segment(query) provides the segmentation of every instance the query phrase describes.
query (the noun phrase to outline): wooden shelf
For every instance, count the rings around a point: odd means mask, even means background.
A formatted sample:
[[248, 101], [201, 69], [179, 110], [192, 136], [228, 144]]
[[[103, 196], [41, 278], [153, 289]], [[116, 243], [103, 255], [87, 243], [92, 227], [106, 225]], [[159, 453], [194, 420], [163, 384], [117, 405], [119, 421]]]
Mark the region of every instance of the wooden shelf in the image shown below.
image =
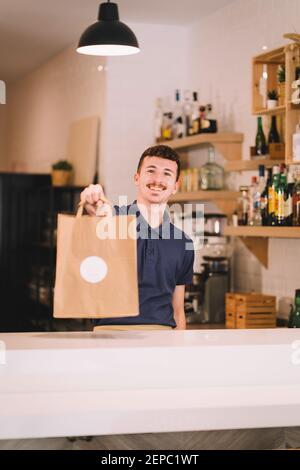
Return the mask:
[[194, 147], [205, 144], [231, 143], [243, 143], [243, 133], [229, 133], [219, 132], [217, 133], [204, 133], [193, 136], [162, 142], [160, 143], [164, 144], [164, 143], [174, 149], [185, 149]]
[[258, 55], [254, 57], [254, 61], [258, 63], [266, 64], [267, 63], [276, 63], [280, 64], [285, 61], [285, 46], [283, 46], [278, 48]]
[[183, 203], [200, 202], [211, 201], [215, 203], [220, 210], [230, 218], [236, 208], [237, 202], [237, 198], [239, 195], [239, 193], [235, 191], [225, 190], [216, 191], [208, 190], [206, 191], [180, 192], [173, 196], [169, 200], [170, 203]]
[[183, 192], [179, 192], [173, 196], [168, 200], [171, 202], [181, 202], [204, 201], [216, 201], [220, 200], [225, 201], [232, 200], [236, 201], [237, 197], [239, 196], [239, 192], [227, 190], [199, 190], [201, 191]]
[[236, 227], [232, 226], [226, 226], [224, 230], [224, 234], [228, 236], [251, 237], [256, 237], [279, 238], [300, 238], [300, 227], [279, 227], [257, 226], [240, 226]]
[[254, 171], [258, 169], [259, 165], [263, 165], [267, 168], [271, 168], [273, 165], [278, 164], [284, 163], [285, 162], [284, 158], [279, 160], [258, 158], [257, 159], [249, 160], [241, 160], [225, 162], [224, 169], [226, 172], [243, 171]]
[[266, 109], [266, 108], [255, 110], [253, 112], [254, 115], [272, 115], [281, 114], [285, 113], [286, 109], [285, 105], [281, 105], [283, 106], [278, 106], [272, 109]]
[[265, 268], [268, 268], [268, 250], [269, 238], [279, 238], [296, 239], [300, 238], [300, 227], [274, 227], [256, 226], [252, 227], [246, 226], [240, 226], [236, 227], [232, 226], [226, 226], [224, 230], [224, 235], [231, 236], [238, 236], [244, 244], [260, 262]]
[[287, 158], [287, 164], [290, 165], [300, 165], [300, 161], [295, 161], [291, 158], [292, 159]]

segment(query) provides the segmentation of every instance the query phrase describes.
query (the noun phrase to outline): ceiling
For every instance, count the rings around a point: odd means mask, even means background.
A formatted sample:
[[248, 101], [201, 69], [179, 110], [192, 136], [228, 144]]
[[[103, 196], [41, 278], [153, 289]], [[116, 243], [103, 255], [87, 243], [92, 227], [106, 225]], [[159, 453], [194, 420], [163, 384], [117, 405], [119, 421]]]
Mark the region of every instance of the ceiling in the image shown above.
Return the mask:
[[[0, 0], [0, 78], [7, 82], [15, 80], [41, 64], [69, 45], [77, 41], [83, 30], [97, 19], [98, 6], [102, 0], [53, 0], [49, 1], [39, 0]], [[187, 25], [208, 15], [234, 1], [235, 0], [116, 0], [119, 6], [120, 19], [124, 22], [135, 22], [180, 25]]]

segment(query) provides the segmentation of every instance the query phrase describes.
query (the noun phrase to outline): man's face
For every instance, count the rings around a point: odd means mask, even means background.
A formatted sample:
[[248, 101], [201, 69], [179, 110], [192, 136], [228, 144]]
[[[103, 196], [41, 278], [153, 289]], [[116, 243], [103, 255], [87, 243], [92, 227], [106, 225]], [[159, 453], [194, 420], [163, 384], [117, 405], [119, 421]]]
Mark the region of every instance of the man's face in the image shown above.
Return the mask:
[[138, 194], [144, 198], [147, 202], [154, 203], [165, 203], [171, 195], [176, 193], [178, 189], [178, 182], [176, 182], [177, 168], [177, 163], [173, 161], [155, 156], [149, 156], [144, 159], [139, 172], [134, 175], [134, 180], [138, 190]]

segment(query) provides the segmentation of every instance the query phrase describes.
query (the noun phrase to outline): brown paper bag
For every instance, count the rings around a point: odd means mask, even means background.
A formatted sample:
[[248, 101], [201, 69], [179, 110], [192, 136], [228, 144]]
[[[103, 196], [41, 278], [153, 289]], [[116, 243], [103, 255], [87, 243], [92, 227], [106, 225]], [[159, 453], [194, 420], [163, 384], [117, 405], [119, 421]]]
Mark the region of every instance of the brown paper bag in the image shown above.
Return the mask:
[[[135, 316], [139, 315], [137, 267], [136, 230], [136, 216], [120, 216], [100, 217], [82, 216], [82, 207], [80, 207], [76, 216], [58, 214], [56, 276], [54, 294], [54, 318], [105, 318]], [[104, 239], [99, 238], [107, 226], [115, 228], [115, 239], [108, 238]], [[127, 227], [131, 228], [130, 237], [125, 233]]]

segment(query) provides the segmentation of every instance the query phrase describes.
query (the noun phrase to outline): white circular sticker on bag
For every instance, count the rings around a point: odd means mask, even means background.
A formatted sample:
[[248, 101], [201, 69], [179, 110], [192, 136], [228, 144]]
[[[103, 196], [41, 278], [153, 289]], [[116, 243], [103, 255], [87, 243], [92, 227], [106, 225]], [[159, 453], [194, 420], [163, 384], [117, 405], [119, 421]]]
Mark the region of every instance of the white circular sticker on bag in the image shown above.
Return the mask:
[[88, 282], [93, 283], [97, 283], [102, 281], [106, 277], [108, 269], [106, 262], [102, 258], [95, 256], [91, 256], [86, 258], [81, 262], [80, 269], [80, 273], [83, 279]]

